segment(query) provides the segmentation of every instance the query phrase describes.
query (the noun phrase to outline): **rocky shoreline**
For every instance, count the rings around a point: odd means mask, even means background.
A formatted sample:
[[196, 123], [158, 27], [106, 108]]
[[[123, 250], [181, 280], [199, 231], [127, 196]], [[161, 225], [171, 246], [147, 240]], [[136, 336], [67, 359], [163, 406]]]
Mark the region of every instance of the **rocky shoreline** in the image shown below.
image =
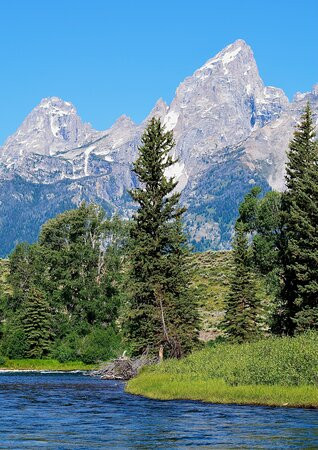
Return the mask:
[[152, 357], [146, 356], [142, 356], [138, 358], [130, 358], [123, 356], [112, 361], [102, 366], [100, 369], [91, 371], [88, 375], [92, 376], [107, 380], [121, 380], [126, 381], [131, 379], [138, 375], [140, 371], [144, 366], [157, 363], [157, 359]]

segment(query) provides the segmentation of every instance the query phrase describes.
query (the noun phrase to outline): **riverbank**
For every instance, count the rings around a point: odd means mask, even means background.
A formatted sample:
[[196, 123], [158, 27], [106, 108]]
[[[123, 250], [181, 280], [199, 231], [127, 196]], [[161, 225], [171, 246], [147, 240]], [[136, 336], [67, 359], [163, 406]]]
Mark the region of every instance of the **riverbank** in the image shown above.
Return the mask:
[[18, 359], [12, 360], [6, 359], [4, 363], [0, 365], [0, 371], [65, 371], [86, 371], [95, 369], [97, 365], [89, 365], [85, 364], [81, 361], [71, 361], [62, 363], [56, 360], [50, 359]]
[[126, 392], [155, 399], [168, 400], [176, 399], [193, 400], [216, 403], [300, 407], [318, 408], [318, 333], [309, 333], [293, 338], [271, 338], [252, 343], [231, 345], [227, 344], [218, 344], [200, 351], [195, 352], [182, 360], [168, 360], [158, 365], [145, 368], [137, 377], [129, 381], [126, 387]]
[[201, 379], [188, 379], [182, 376], [170, 376], [166, 374], [156, 374], [142, 373], [137, 378], [130, 380], [126, 388], [126, 392], [154, 399], [163, 400], [193, 400], [221, 404], [256, 405], [290, 407], [295, 407], [318, 408], [318, 388], [311, 386], [247, 385], [235, 386], [227, 385], [224, 380], [220, 379], [203, 380]]

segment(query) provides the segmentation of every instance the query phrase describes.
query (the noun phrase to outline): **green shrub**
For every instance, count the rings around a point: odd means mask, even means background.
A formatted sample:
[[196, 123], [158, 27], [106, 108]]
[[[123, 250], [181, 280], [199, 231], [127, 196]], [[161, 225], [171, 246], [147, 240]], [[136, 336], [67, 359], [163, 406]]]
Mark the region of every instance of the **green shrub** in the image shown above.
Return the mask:
[[0, 355], [0, 366], [4, 366], [6, 362], [6, 358], [4, 356]]
[[100, 361], [104, 361], [117, 356], [121, 349], [121, 335], [110, 326], [104, 329], [102, 328], [97, 328], [93, 329], [91, 333], [84, 337], [81, 344], [80, 349], [81, 360], [86, 364], [92, 364]]
[[62, 363], [71, 361], [75, 361], [79, 359], [79, 353], [80, 339], [76, 332], [73, 332], [68, 334], [64, 340], [57, 342], [54, 349], [52, 352], [51, 356], [57, 360]]
[[2, 350], [2, 354], [11, 359], [16, 359], [23, 358], [27, 349], [26, 340], [24, 332], [21, 328], [17, 328], [8, 326], [3, 337], [1, 346]]
[[78, 360], [78, 357], [77, 352], [66, 343], [62, 342], [55, 351], [54, 353], [54, 357], [61, 363]]

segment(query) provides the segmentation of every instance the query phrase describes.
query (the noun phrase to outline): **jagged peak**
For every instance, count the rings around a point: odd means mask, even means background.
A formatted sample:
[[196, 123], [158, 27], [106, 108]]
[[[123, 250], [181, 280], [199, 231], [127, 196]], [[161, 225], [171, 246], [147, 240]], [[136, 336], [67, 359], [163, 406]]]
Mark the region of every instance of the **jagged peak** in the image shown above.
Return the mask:
[[296, 92], [296, 93], [293, 98], [293, 102], [297, 102], [301, 101], [308, 96], [309, 93], [307, 92], [304, 93], [300, 92]]
[[236, 51], [237, 53], [240, 51], [244, 51], [251, 52], [252, 54], [252, 50], [250, 46], [242, 39], [237, 39], [232, 43], [228, 45], [218, 53], [215, 57], [215, 58], [220, 57], [222, 57], [227, 54]]
[[55, 96], [50, 96], [52, 97], [47, 97], [42, 99], [40, 102], [34, 109], [46, 109], [48, 110], [57, 109], [71, 112], [76, 113], [76, 109], [72, 103]]
[[134, 121], [128, 116], [124, 114], [122, 114], [115, 122], [111, 128], [112, 128], [124, 125], [131, 126], [135, 127], [136, 125]]
[[32, 153], [50, 155], [56, 155], [59, 151], [82, 145], [88, 135], [94, 131], [90, 124], [83, 123], [78, 115], [74, 106], [58, 97], [57, 96], [43, 98], [37, 106], [33, 108], [13, 135], [8, 138], [3, 146], [7, 154], [20, 157]]
[[146, 118], [143, 123], [145, 123], [149, 121], [152, 117], [156, 117], [162, 119], [163, 119], [166, 114], [168, 111], [169, 107], [165, 101], [161, 98], [159, 98], [156, 103], [155, 105], [149, 114]]
[[237, 39], [234, 43], [230, 44], [222, 50], [215, 56], [207, 61], [199, 70], [199, 71], [203, 69], [209, 68], [213, 68], [214, 64], [221, 63], [224, 65], [228, 64], [238, 57], [238, 55], [242, 54], [246, 55], [250, 59], [254, 59], [253, 51], [249, 45], [242, 39]]
[[168, 109], [168, 105], [167, 104], [163, 99], [164, 98], [159, 98], [156, 103], [153, 109], [155, 110], [155, 109], [159, 110], [157, 109], [163, 109], [167, 110]]
[[293, 98], [293, 102], [299, 102], [304, 100], [305, 99], [309, 100], [310, 102], [310, 98], [311, 96], [316, 97], [318, 96], [318, 83], [317, 83], [313, 85], [311, 91], [303, 92], [296, 92], [296, 93]]

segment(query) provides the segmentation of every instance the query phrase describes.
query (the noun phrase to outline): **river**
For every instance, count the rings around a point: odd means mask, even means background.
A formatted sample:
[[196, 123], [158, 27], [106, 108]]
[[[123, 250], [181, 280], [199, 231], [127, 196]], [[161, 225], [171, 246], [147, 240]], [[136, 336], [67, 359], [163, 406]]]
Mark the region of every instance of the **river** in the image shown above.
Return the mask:
[[0, 403], [1, 407], [0, 430], [0, 448], [96, 449], [105, 448], [141, 448], [162, 448], [166, 449], [191, 447], [196, 448], [271, 448], [275, 449], [294, 448], [318, 448], [318, 411], [314, 410], [206, 404], [192, 401], [156, 401], [128, 395], [124, 391], [124, 382], [105, 381], [80, 374], [65, 374], [23, 373], [0, 373]]

